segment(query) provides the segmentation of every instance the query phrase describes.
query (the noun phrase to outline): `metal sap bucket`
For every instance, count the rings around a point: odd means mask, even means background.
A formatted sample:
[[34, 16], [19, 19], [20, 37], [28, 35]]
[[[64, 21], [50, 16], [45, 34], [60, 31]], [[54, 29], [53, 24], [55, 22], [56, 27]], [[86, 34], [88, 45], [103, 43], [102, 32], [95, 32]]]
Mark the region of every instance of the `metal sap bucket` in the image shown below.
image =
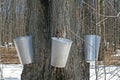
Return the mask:
[[85, 42], [84, 46], [85, 60], [89, 62], [89, 61], [93, 61], [98, 60], [99, 50], [101, 37], [97, 35], [85, 35], [84, 38]]
[[120, 49], [116, 49], [115, 54], [116, 52], [115, 56], [120, 56]]
[[64, 38], [62, 38], [52, 37], [52, 48], [51, 61], [51, 65], [57, 67], [62, 67], [60, 68], [65, 67], [68, 57], [69, 53], [72, 43], [72, 41], [68, 39]]
[[29, 36], [24, 36], [18, 37], [13, 40], [18, 54], [21, 64], [28, 64], [33, 62], [33, 54], [32, 41], [32, 36], [31, 35]]

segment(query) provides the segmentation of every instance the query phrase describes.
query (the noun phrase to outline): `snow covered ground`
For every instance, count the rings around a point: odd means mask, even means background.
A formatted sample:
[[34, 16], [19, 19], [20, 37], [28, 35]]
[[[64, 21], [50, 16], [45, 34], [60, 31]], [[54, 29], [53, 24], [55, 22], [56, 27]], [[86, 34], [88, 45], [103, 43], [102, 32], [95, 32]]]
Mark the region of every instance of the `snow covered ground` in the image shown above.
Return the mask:
[[[2, 73], [0, 76], [1, 77], [4, 79], [0, 79], [1, 80], [21, 80], [21, 74], [23, 69], [23, 65], [19, 64], [14, 64], [4, 65], [2, 64], [0, 68], [1, 69], [1, 73]], [[106, 66], [101, 65], [97, 66], [97, 76], [98, 76], [97, 80], [120, 80], [120, 66]], [[91, 65], [90, 68], [90, 80], [96, 80], [95, 65]]]
[[21, 80], [21, 74], [23, 69], [23, 65], [19, 64], [5, 64], [3, 65], [2, 63], [0, 69], [1, 67], [1, 76], [0, 76], [2, 79], [3, 80]]
[[[96, 80], [96, 76], [97, 76], [97, 80], [120, 80], [120, 66], [113, 66], [113, 65], [110, 65], [110, 66], [99, 65], [99, 66], [97, 66], [97, 69], [95, 69], [95, 65], [90, 65], [90, 80]], [[97, 73], [96, 73], [96, 70], [97, 70]], [[97, 74], [97, 75], [96, 75]]]

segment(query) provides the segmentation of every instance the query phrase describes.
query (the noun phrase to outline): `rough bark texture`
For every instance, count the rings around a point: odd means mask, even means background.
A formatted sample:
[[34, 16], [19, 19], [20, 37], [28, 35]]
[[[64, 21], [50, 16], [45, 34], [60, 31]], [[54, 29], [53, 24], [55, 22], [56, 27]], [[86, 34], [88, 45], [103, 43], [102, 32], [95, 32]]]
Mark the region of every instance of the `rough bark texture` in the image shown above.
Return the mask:
[[[81, 24], [79, 23], [81, 19], [81, 15], [80, 13], [82, 9], [81, 5], [78, 3], [81, 3], [81, 1], [77, 0], [76, 1], [70, 0], [51, 0], [49, 3], [50, 7], [46, 4], [49, 2], [43, 1], [43, 2], [39, 0], [31, 1], [33, 0], [27, 0], [27, 5], [26, 9], [27, 15], [26, 13], [27, 19], [27, 23], [26, 25], [29, 30], [28, 32], [32, 32], [34, 38], [33, 45], [34, 43], [35, 55], [35, 62], [32, 64], [28, 65], [24, 65], [24, 68], [22, 76], [22, 80], [89, 80], [89, 65], [85, 63], [84, 59], [83, 50], [83, 42], [78, 39], [74, 34], [73, 36], [73, 32], [77, 32], [77, 35], [82, 35], [81, 30]], [[56, 68], [50, 65], [50, 61], [51, 51], [50, 53], [51, 47], [51, 37], [54, 36], [66, 37], [74, 41], [71, 49], [67, 64], [65, 68]], [[48, 10], [49, 8], [50, 10], [50, 11]], [[45, 6], [47, 5], [48, 7]], [[49, 24], [50, 22], [50, 26]]]
[[25, 0], [0, 0], [0, 45], [2, 44], [3, 46], [5, 42], [9, 43], [13, 42], [13, 38], [17, 36], [21, 36], [26, 34], [26, 30], [25, 23], [26, 22], [25, 19], [24, 12], [25, 14], [24, 10], [25, 12], [24, 8], [25, 10], [25, 2], [26, 4]]

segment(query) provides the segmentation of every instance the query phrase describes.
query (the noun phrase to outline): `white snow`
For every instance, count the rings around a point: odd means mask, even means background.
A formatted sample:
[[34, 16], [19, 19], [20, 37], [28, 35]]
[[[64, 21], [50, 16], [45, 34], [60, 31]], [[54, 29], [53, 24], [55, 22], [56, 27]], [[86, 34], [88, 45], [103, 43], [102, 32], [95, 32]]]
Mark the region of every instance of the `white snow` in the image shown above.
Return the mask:
[[21, 74], [23, 69], [23, 65], [19, 64], [1, 64], [1, 68], [0, 66], [1, 70], [1, 79], [4, 80], [21, 80]]
[[[111, 65], [107, 66], [101, 65], [97, 65], [97, 68], [95, 69], [95, 65], [91, 65], [90, 68], [90, 80], [96, 80], [96, 73], [97, 75], [97, 80], [120, 80], [120, 66], [115, 66]], [[97, 70], [97, 74], [96, 71], [94, 70]]]
[[[23, 69], [23, 65], [19, 64], [1, 64], [0, 68], [1, 70], [0, 74], [1, 73], [2, 73], [0, 77], [2, 77], [2, 79], [0, 79], [1, 80], [21, 80], [21, 74]], [[97, 79], [100, 80], [120, 80], [120, 66], [108, 66], [100, 65], [98, 66], [97, 67]], [[93, 64], [91, 65], [90, 66], [90, 80], [96, 80], [95, 65]]]

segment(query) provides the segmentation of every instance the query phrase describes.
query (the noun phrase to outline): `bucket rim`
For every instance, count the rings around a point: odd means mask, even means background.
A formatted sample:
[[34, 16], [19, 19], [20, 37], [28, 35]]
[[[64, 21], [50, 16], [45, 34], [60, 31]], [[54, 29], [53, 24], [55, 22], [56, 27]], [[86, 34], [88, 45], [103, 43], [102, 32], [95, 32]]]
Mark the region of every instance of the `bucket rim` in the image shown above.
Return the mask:
[[56, 37], [52, 37], [52, 41], [53, 40], [63, 43], [72, 43], [73, 41], [69, 39], [60, 37], [61, 38]]
[[29, 35], [27, 36], [23, 36], [15, 37], [14, 40], [20, 39], [21, 40], [28, 38], [28, 39], [33, 37], [31, 36], [33, 35]]
[[87, 34], [84, 36], [95, 36], [102, 37], [100, 35], [92, 34]]

